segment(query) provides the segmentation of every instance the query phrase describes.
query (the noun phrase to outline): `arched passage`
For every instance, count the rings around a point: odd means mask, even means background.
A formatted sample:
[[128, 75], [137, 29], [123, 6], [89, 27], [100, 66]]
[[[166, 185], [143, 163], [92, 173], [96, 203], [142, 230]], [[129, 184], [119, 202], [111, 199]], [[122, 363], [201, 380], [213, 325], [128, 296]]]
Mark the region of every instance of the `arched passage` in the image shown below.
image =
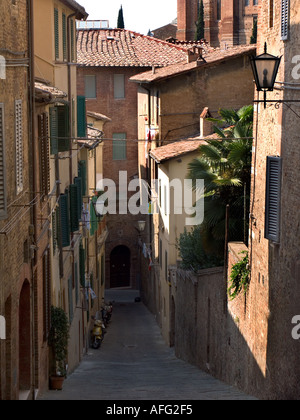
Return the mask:
[[30, 306], [30, 286], [29, 281], [25, 280], [20, 294], [19, 313], [19, 390], [29, 390], [31, 385], [31, 339], [30, 326], [31, 322], [30, 319], [31, 315]]
[[121, 245], [113, 249], [110, 256], [110, 288], [123, 287], [130, 287], [131, 259], [131, 253], [129, 248], [125, 246]]

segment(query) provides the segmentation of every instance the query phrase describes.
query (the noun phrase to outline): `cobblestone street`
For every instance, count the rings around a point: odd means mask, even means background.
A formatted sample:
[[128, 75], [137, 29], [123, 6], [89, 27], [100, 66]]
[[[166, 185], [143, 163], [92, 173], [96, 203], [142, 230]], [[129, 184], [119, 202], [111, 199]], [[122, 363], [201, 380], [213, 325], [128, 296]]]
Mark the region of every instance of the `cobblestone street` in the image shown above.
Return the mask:
[[153, 316], [142, 303], [135, 303], [134, 298], [138, 293], [134, 291], [108, 291], [105, 299], [115, 299], [113, 318], [101, 348], [97, 350], [90, 349], [80, 365], [65, 381], [63, 391], [50, 391], [39, 398], [43, 400], [175, 400], [227, 400], [252, 399], [234, 388], [219, 381], [195, 367], [175, 357], [174, 350], [167, 347], [162, 338], [158, 327]]

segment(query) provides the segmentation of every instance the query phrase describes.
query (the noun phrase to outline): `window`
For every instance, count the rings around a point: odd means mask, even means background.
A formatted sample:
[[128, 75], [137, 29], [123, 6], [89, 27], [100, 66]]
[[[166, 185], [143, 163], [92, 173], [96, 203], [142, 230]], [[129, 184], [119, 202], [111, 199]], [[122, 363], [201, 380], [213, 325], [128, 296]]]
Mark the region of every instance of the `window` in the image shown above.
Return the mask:
[[82, 195], [83, 197], [86, 196], [87, 192], [87, 165], [85, 160], [82, 160], [78, 162], [78, 178], [82, 179], [81, 180], [82, 186]]
[[221, 14], [222, 16], [221, 9], [221, 0], [217, 0], [217, 20], [221, 20]]
[[60, 220], [61, 240], [62, 248], [70, 246], [70, 227], [69, 206], [69, 195], [67, 191], [66, 192], [66, 193], [60, 195], [59, 205], [60, 211]]
[[115, 74], [114, 77], [114, 98], [117, 99], [121, 99], [125, 98], [125, 78], [124, 74]]
[[52, 238], [53, 250], [53, 254], [54, 256], [59, 245], [60, 231], [61, 233], [60, 224], [60, 213], [58, 208], [56, 208], [54, 212], [52, 214]]
[[63, 44], [63, 59], [64, 61], [67, 60], [67, 21], [66, 16], [63, 12], [62, 17], [62, 26]]
[[289, 0], [282, 0], [281, 3], [281, 40], [288, 40], [289, 34]]
[[5, 168], [5, 152], [4, 119], [4, 104], [0, 104], [0, 220], [6, 218], [7, 214], [6, 189]]
[[273, 28], [274, 24], [274, 0], [269, 0], [269, 28]]
[[75, 39], [76, 29], [75, 25], [77, 24], [75, 22], [72, 18], [70, 22], [71, 40], [71, 62], [77, 61], [76, 60], [76, 56]]
[[69, 189], [70, 197], [70, 228], [71, 232], [75, 232], [79, 230], [79, 221], [80, 217], [79, 210], [79, 186], [77, 183], [75, 184], [70, 185]]
[[85, 97], [89, 99], [93, 99], [97, 98], [96, 87], [96, 76], [94, 75], [87, 75], [84, 77], [85, 81]]
[[17, 194], [23, 191], [23, 128], [22, 119], [23, 121], [22, 112], [22, 100], [15, 100], [15, 136], [16, 158], [16, 190]]
[[113, 160], [126, 160], [127, 156], [126, 134], [127, 133], [114, 133], [113, 136]]
[[265, 221], [265, 238], [273, 241], [279, 244], [280, 236], [280, 215], [281, 193], [281, 185], [282, 163], [282, 158], [269, 156], [267, 158], [266, 190]]
[[48, 126], [49, 122], [48, 113], [43, 113], [38, 116], [38, 138], [40, 161], [40, 190], [44, 195], [48, 195], [50, 188], [50, 170], [49, 149], [49, 136], [48, 132], [49, 132]]
[[86, 119], [86, 98], [83, 96], [78, 96], [77, 99], [77, 137], [86, 137], [86, 126], [87, 128]]
[[57, 9], [55, 7], [54, 12], [54, 34], [55, 52], [55, 59], [58, 60], [59, 58], [59, 13]]
[[253, 5], [255, 5], [253, 6], [258, 5], [258, 0], [253, 0]]
[[245, 6], [249, 6], [250, 4], [250, 0], [245, 0]]
[[85, 269], [86, 257], [86, 253], [81, 240], [79, 248], [79, 266], [80, 280], [80, 284], [83, 289], [86, 285], [85, 276]]
[[50, 144], [51, 154], [56, 154], [60, 152], [69, 151], [70, 147], [70, 138], [69, 115], [69, 108], [66, 104], [65, 106], [59, 106], [50, 108]]

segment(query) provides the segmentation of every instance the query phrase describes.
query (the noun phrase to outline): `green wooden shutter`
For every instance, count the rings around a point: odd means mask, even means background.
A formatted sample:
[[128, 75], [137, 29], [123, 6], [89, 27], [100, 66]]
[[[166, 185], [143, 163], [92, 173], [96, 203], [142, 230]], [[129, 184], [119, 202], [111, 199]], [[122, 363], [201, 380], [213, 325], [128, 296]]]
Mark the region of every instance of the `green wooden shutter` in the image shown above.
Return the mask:
[[57, 9], [55, 7], [54, 12], [54, 29], [55, 47], [55, 59], [59, 59], [59, 13]]
[[79, 248], [79, 263], [80, 279], [80, 283], [83, 288], [85, 287], [85, 267], [86, 255], [85, 250], [81, 241]]
[[97, 200], [97, 198], [98, 197], [94, 196], [91, 201], [90, 206], [90, 236], [93, 236], [97, 230], [98, 228], [98, 219], [95, 211], [94, 204], [96, 204]]
[[77, 184], [73, 184], [71, 185], [70, 186], [70, 224], [71, 232], [75, 232], [79, 230], [79, 222], [78, 201], [78, 197], [79, 193]]
[[67, 23], [66, 16], [63, 12], [62, 17], [62, 26], [63, 44], [63, 60], [67, 60]]
[[58, 153], [58, 122], [57, 107], [54, 107], [50, 108], [50, 151], [51, 155], [54, 155]]
[[79, 298], [79, 292], [78, 275], [78, 264], [79, 263], [75, 262], [74, 270], [74, 274], [75, 290], [75, 301], [76, 305], [77, 305]]
[[58, 106], [57, 108], [57, 112], [58, 134], [58, 151], [60, 152], [69, 151], [70, 149], [70, 137], [69, 116], [69, 108], [66, 104], [65, 106]]
[[78, 96], [77, 99], [77, 136], [80, 137], [86, 137], [86, 100], [85, 96]]
[[69, 200], [68, 193], [64, 194], [60, 194], [60, 216], [61, 224], [60, 222], [61, 232], [61, 239], [62, 247], [66, 247], [70, 246], [70, 229], [69, 208]]
[[71, 61], [74, 62], [75, 60], [75, 35], [76, 31], [75, 28], [75, 24], [74, 20], [72, 20], [70, 21], [71, 39]]
[[86, 196], [87, 192], [87, 168], [86, 161], [84, 160], [82, 160], [78, 162], [78, 177], [82, 179], [82, 196]]
[[78, 189], [78, 212], [79, 220], [81, 220], [82, 212], [83, 201], [82, 188], [82, 179], [78, 177], [77, 176], [74, 180], [74, 184], [76, 184]]

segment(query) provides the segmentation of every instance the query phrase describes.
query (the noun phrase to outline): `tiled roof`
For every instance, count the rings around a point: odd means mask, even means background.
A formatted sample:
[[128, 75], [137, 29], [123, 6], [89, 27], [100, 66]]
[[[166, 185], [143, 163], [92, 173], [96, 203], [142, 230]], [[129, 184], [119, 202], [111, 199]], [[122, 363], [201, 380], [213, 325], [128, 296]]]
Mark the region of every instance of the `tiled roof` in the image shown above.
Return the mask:
[[158, 163], [162, 163], [166, 161], [171, 159], [178, 158], [183, 155], [193, 152], [196, 152], [200, 146], [206, 144], [205, 139], [209, 139], [218, 138], [217, 134], [213, 134], [204, 138], [194, 137], [174, 142], [164, 146], [159, 147], [151, 151], [150, 152], [150, 156]]
[[67, 100], [67, 93], [66, 93], [55, 87], [51, 85], [49, 84], [51, 83], [44, 81], [46, 82], [35, 81], [35, 101], [39, 102], [43, 102], [47, 103], [64, 101]]
[[102, 66], [143, 67], [153, 67], [151, 66], [162, 67], [181, 62], [187, 62], [187, 49], [181, 46], [175, 45], [152, 37], [139, 34], [131, 31], [119, 29], [104, 29], [96, 30], [77, 30], [77, 48], [78, 64], [88, 66]]
[[102, 114], [96, 112], [90, 111], [88, 111], [86, 112], [87, 116], [91, 117], [97, 120], [101, 120], [106, 122], [110, 122], [111, 120], [110, 118]]
[[149, 71], [142, 73], [136, 75], [130, 78], [131, 81], [138, 82], [148, 83], [159, 80], [178, 75], [178, 74], [188, 72], [192, 70], [221, 62], [238, 57], [244, 55], [249, 55], [255, 52], [256, 46], [251, 45], [249, 46], [239, 46], [226, 49], [212, 49], [210, 48], [203, 52], [203, 60], [198, 60], [197, 62], [185, 63], [179, 63], [163, 68], [155, 69], [155, 72]]

